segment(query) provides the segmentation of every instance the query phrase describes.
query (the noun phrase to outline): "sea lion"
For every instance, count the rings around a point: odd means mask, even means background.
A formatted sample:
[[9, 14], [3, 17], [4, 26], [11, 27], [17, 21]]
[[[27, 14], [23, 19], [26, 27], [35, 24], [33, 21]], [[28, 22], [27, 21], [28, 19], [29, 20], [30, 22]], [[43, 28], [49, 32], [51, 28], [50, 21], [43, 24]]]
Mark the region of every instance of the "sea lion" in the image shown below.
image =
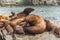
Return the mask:
[[52, 31], [57, 27], [59, 26], [54, 22], [48, 19], [44, 19], [46, 23], [46, 27], [47, 31]]
[[5, 27], [3, 28], [6, 29], [8, 33], [8, 34], [12, 34], [14, 30], [13, 29], [10, 25], [8, 20], [7, 19], [7, 15], [1, 15], [0, 25], [0, 29], [1, 28]]
[[29, 14], [26, 18], [26, 22], [27, 20], [30, 25], [31, 26], [25, 26], [24, 28], [25, 32], [27, 32], [31, 34], [38, 34], [44, 32], [46, 29], [46, 24], [43, 18], [42, 18], [37, 15], [33, 14]]
[[48, 19], [44, 19], [46, 23], [46, 30], [51, 32], [55, 34], [55, 36], [60, 37], [60, 25], [55, 23], [55, 22], [52, 21]]

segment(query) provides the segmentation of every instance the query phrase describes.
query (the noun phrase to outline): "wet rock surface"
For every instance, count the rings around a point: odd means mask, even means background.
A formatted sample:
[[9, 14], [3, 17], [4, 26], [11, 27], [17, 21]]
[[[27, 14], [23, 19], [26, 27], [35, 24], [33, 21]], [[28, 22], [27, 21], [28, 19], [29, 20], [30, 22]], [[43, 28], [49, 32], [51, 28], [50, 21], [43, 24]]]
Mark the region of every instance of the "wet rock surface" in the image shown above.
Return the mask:
[[[31, 35], [22, 35], [14, 34], [15, 36], [15, 38], [12, 37], [12, 35], [6, 35], [5, 33], [6, 38], [5, 36], [6, 40], [60, 40], [60, 38], [56, 37], [53, 33], [47, 32], [45, 32], [41, 34]], [[4, 31], [5, 31], [5, 30], [4, 29]]]

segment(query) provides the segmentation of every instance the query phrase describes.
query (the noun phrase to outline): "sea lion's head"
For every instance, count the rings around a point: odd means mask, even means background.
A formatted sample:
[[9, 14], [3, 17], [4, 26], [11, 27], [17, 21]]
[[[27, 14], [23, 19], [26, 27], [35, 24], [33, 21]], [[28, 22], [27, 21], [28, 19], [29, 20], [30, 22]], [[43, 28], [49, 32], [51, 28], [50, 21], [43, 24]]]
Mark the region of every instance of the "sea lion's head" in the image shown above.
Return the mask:
[[60, 37], [60, 27], [56, 27], [54, 31], [54, 34], [58, 37]]
[[25, 8], [23, 12], [26, 14], [28, 14], [32, 12], [33, 11], [35, 10], [32, 8]]

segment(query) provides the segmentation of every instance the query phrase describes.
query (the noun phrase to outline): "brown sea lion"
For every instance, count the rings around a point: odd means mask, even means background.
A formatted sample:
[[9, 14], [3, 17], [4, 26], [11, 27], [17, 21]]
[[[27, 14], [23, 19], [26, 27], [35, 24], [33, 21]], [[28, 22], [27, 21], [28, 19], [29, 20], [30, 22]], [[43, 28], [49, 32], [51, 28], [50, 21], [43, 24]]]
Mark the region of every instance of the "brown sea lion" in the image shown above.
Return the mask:
[[30, 25], [31, 26], [25, 26], [24, 28], [25, 32], [27, 32], [33, 34], [38, 34], [44, 32], [46, 29], [46, 24], [43, 18], [39, 17], [40, 16], [33, 14], [28, 15], [26, 18], [26, 22], [27, 20]]
[[[13, 30], [11, 26], [9, 26], [9, 21], [7, 20], [7, 16], [5, 15], [1, 15], [0, 24], [0, 28], [1, 28], [5, 27], [3, 28], [6, 29], [8, 31], [8, 35], [9, 34], [13, 33]], [[4, 29], [2, 29], [2, 30], [3, 30]]]
[[[0, 21], [0, 28], [1, 28], [5, 27], [3, 28], [6, 29], [8, 33], [8, 34], [12, 34], [14, 31], [12, 27], [11, 27], [9, 23], [10, 23], [8, 20], [2, 19]], [[5, 18], [5, 17], [4, 16], [4, 18]], [[2, 30], [3, 30], [4, 29], [2, 29]]]
[[47, 27], [46, 27], [48, 31], [50, 31], [54, 33], [57, 37], [60, 37], [60, 25], [59, 25], [48, 19], [44, 19], [46, 23]]
[[48, 31], [52, 31], [53, 30], [57, 27], [59, 26], [54, 22], [48, 19], [44, 19], [46, 23], [46, 26], [48, 27], [46, 27]]

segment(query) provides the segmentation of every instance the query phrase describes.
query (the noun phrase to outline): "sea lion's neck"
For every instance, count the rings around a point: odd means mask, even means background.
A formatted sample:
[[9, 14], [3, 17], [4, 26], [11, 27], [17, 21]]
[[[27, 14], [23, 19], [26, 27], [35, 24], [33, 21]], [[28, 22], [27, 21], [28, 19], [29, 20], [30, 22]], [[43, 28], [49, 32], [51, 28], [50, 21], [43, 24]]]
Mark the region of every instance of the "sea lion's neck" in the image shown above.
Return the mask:
[[25, 16], [29, 15], [29, 12], [24, 12], [23, 13], [27, 15]]

